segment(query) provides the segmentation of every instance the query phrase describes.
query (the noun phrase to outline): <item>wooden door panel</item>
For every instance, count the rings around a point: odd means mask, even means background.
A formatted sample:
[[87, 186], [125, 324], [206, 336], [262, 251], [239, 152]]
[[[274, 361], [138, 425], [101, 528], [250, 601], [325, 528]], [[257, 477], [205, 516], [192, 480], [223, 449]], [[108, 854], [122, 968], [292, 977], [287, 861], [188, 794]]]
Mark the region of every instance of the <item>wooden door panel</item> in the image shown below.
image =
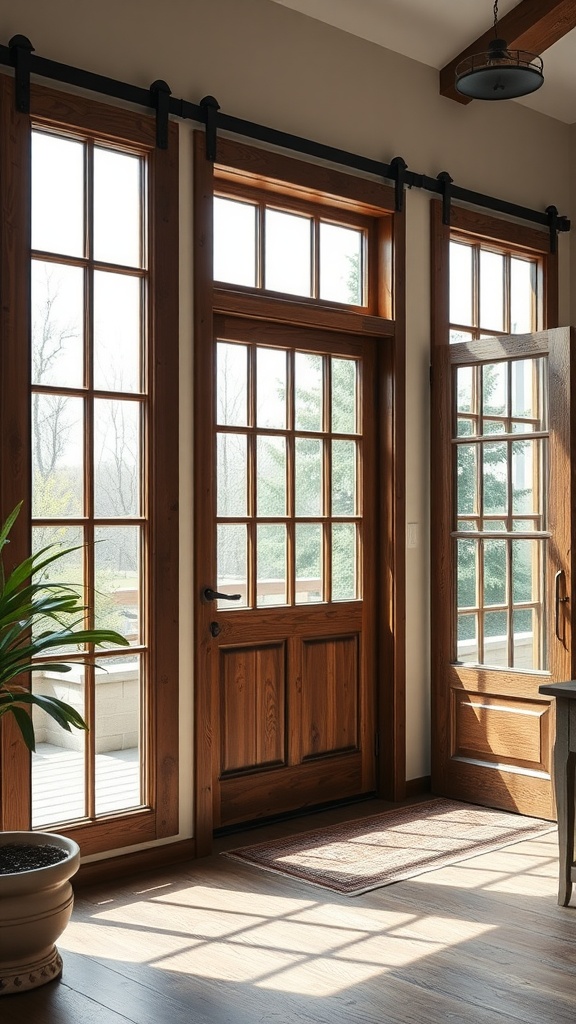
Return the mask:
[[252, 647], [224, 648], [220, 654], [221, 668], [220, 673], [221, 773], [251, 769], [267, 765], [284, 763], [285, 757], [285, 644], [278, 643]]
[[218, 824], [232, 825], [236, 823], [275, 816], [299, 808], [311, 807], [338, 799], [352, 798], [362, 791], [362, 753], [354, 753], [310, 760], [302, 764], [275, 769], [258, 771], [250, 774], [226, 777], [220, 780], [219, 791]]
[[325, 639], [304, 640], [302, 662], [302, 759], [358, 748], [359, 690], [359, 637], [355, 636]]
[[515, 764], [521, 767], [548, 772], [550, 752], [550, 704], [541, 700], [520, 700], [499, 695], [470, 693], [452, 688], [453, 710], [453, 738], [452, 742], [453, 756], [463, 759], [480, 760], [499, 764]]

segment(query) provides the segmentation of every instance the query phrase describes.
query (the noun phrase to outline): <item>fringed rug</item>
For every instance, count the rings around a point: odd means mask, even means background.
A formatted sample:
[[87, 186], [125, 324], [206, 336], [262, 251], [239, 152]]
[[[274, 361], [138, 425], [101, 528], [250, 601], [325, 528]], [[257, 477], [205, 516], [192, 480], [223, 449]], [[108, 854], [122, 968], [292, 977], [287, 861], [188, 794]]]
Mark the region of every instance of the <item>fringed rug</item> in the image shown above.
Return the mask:
[[387, 811], [379, 814], [227, 852], [227, 856], [242, 862], [298, 879], [349, 896], [354, 896], [552, 831], [557, 827], [551, 822], [440, 798], [435, 798], [425, 802]]

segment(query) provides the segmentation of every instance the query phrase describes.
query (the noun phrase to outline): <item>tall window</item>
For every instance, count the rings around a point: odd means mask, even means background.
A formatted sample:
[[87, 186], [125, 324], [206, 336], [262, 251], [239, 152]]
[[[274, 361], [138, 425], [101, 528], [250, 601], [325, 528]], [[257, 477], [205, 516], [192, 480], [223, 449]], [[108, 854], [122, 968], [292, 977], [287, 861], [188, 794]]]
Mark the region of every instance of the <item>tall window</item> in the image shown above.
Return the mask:
[[[460, 662], [503, 667], [543, 670], [548, 666], [544, 631], [545, 571], [547, 526], [543, 487], [548, 459], [548, 424], [542, 357], [503, 363], [480, 363], [454, 368], [453, 451], [456, 493], [454, 502], [455, 590], [457, 597], [457, 657]], [[450, 241], [450, 340], [452, 344], [512, 333], [529, 333], [538, 329], [541, 260], [507, 249], [475, 242], [456, 236]]]
[[[15, 539], [22, 553], [55, 544], [73, 551], [55, 565], [53, 580], [77, 586], [84, 595], [86, 626], [117, 628], [129, 641], [129, 648], [97, 650], [70, 647], [53, 655], [72, 667], [65, 676], [45, 668], [33, 674], [32, 685], [36, 693], [56, 695], [75, 706], [87, 721], [88, 732], [62, 733], [43, 712], [34, 711], [37, 749], [32, 758], [31, 807], [25, 798], [27, 770], [19, 746], [15, 755], [22, 770], [17, 812], [4, 799], [4, 827], [58, 827], [80, 839], [85, 853], [176, 833], [177, 777], [174, 762], [177, 732], [177, 536], [173, 519], [177, 496], [177, 291], [171, 279], [176, 267], [177, 128], [171, 129], [169, 152], [156, 151], [153, 119], [137, 118], [101, 104], [72, 98], [67, 119], [61, 116], [58, 93], [34, 88], [31, 117], [14, 114], [16, 144], [7, 156], [21, 171], [14, 186], [13, 218], [30, 224], [31, 250], [21, 244], [8, 304], [23, 294], [28, 316], [3, 320], [3, 414], [5, 423], [15, 421], [25, 460], [4, 465], [2, 488], [4, 512], [22, 498], [30, 532]], [[14, 107], [9, 83], [3, 85], [3, 104]], [[4, 205], [8, 208], [11, 179], [5, 178]], [[4, 767], [5, 781], [17, 770], [15, 762]], [[160, 702], [160, 686], [171, 701], [169, 708]], [[21, 349], [17, 365], [11, 353]]]

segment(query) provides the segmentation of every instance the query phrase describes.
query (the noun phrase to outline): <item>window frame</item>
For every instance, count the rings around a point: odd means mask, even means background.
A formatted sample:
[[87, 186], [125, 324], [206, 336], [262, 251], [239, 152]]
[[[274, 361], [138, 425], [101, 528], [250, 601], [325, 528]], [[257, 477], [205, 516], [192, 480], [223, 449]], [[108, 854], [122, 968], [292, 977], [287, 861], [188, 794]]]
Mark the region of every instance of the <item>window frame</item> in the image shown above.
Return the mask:
[[[170, 123], [168, 150], [156, 149], [156, 119], [75, 95], [32, 84], [30, 115], [15, 111], [13, 79], [3, 75], [0, 79], [0, 125], [4, 144], [0, 155], [1, 195], [4, 230], [0, 234], [0, 256], [3, 284], [0, 317], [0, 412], [4, 442], [0, 451], [0, 500], [3, 516], [23, 498], [25, 506], [12, 536], [11, 555], [16, 562], [30, 551], [31, 472], [30, 275], [30, 234], [31, 130], [36, 127], [88, 139], [146, 156], [148, 180], [147, 204], [151, 290], [148, 307], [147, 338], [148, 385], [151, 414], [147, 426], [150, 442], [146, 483], [149, 512], [149, 563], [148, 567], [150, 675], [146, 745], [151, 752], [146, 770], [150, 805], [56, 827], [79, 842], [83, 854], [93, 854], [176, 835], [178, 831], [178, 305], [178, 126]], [[30, 759], [11, 722], [2, 723], [0, 811], [3, 829], [29, 829], [31, 816]]]

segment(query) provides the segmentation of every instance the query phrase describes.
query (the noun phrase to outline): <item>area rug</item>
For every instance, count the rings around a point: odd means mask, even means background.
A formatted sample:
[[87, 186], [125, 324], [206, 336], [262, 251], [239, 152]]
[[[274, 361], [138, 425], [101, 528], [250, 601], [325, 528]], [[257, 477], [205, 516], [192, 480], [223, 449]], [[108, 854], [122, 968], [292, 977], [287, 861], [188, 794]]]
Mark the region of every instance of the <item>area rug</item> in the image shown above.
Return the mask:
[[441, 798], [434, 799], [360, 819], [226, 852], [226, 856], [242, 862], [299, 879], [344, 895], [354, 896], [501, 848], [554, 831], [556, 826], [550, 822]]

